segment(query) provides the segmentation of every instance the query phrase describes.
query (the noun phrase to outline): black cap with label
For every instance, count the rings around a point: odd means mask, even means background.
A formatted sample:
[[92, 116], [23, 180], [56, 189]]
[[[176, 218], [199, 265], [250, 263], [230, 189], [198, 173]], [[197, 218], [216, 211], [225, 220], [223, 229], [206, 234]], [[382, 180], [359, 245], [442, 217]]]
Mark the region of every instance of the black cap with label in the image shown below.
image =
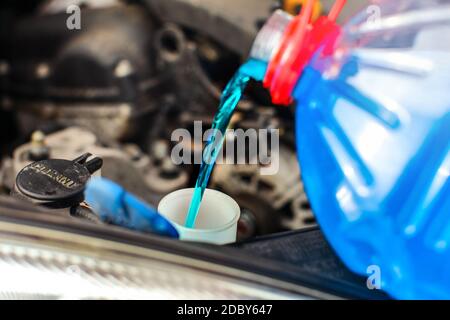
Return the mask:
[[68, 207], [76, 205], [83, 201], [83, 194], [86, 184], [93, 173], [101, 168], [103, 161], [99, 158], [94, 158], [91, 160], [87, 161], [92, 155], [88, 153], [74, 160], [52, 159], [35, 162], [22, 169], [16, 179], [16, 186], [19, 194], [28, 198], [35, 202], [58, 208]]

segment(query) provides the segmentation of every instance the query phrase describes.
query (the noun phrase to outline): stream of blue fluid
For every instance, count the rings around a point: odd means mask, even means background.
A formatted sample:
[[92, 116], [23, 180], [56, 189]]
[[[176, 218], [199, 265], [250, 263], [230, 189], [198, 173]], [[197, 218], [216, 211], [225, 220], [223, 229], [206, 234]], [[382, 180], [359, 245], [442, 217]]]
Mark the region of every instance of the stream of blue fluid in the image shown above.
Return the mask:
[[223, 92], [218, 110], [214, 118], [212, 126], [213, 133], [208, 140], [203, 151], [202, 162], [187, 216], [186, 217], [185, 226], [189, 228], [194, 228], [196, 219], [199, 211], [204, 192], [206, 188], [215, 163], [225, 138], [225, 134], [232, 116], [237, 105], [240, 100], [247, 85], [250, 80], [262, 81], [266, 73], [267, 65], [264, 61], [251, 59], [242, 65], [227, 85]]

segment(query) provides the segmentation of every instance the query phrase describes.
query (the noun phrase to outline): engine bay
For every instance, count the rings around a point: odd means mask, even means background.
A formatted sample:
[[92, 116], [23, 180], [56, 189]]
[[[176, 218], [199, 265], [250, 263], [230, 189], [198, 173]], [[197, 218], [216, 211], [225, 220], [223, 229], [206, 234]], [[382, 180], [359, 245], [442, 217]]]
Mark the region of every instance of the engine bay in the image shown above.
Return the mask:
[[[194, 185], [199, 166], [186, 164], [176, 165], [171, 160], [171, 152], [176, 142], [171, 139], [171, 133], [177, 128], [187, 128], [194, 134], [194, 121], [201, 119], [204, 131], [210, 126], [222, 89], [247, 52], [258, 29], [276, 7], [272, 1], [251, 1], [246, 4], [249, 8], [239, 15], [232, 3], [181, 1], [141, 1], [133, 2], [111, 1], [83, 1], [83, 27], [79, 30], [66, 29], [67, 15], [63, 1], [36, 1], [25, 4], [3, 3], [1, 40], [4, 44], [0, 59], [1, 125], [1, 149], [0, 186], [1, 194], [42, 205], [45, 201], [30, 198], [24, 188], [17, 188], [16, 178], [22, 170], [34, 162], [49, 159], [73, 159], [93, 155], [103, 162], [94, 175], [102, 175], [154, 206], [168, 193]], [[280, 129], [280, 171], [274, 175], [260, 175], [261, 164], [235, 165], [216, 165], [209, 187], [222, 191], [234, 198], [242, 209], [238, 227], [238, 239], [243, 240], [284, 231], [308, 228], [316, 224], [304, 191], [296, 158], [293, 124], [293, 108], [273, 108], [268, 93], [255, 81], [250, 86], [231, 121], [233, 128]], [[65, 204], [45, 203], [45, 207], [64, 215], [100, 223], [81, 200]], [[201, 144], [184, 145], [194, 155], [202, 152]]]

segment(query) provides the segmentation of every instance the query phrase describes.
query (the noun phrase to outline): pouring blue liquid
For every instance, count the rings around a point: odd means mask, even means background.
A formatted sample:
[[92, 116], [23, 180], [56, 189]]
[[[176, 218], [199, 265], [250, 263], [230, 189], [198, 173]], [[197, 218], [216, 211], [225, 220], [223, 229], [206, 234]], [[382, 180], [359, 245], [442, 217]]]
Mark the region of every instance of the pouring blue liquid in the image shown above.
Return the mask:
[[240, 100], [247, 85], [251, 79], [262, 81], [266, 72], [267, 64], [262, 61], [251, 59], [244, 64], [239, 69], [227, 85], [222, 94], [218, 111], [215, 116], [212, 125], [213, 133], [207, 142], [203, 152], [202, 162], [199, 175], [197, 179], [193, 195], [185, 222], [185, 226], [189, 228], [194, 228], [196, 219], [200, 208], [201, 202], [216, 160], [225, 138], [225, 134], [232, 116], [237, 105]]

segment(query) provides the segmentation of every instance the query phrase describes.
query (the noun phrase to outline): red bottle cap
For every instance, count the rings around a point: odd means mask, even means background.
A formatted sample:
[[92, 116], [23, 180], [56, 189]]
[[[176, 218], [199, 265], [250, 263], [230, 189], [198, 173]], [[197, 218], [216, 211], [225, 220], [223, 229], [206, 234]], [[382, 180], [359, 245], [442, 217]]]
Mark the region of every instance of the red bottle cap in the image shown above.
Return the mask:
[[[311, 20], [315, 0], [309, 0], [303, 8], [299, 16], [295, 17], [287, 27], [284, 33], [279, 47], [276, 53], [269, 63], [264, 82], [264, 86], [269, 89], [271, 94], [273, 103], [283, 105], [288, 105], [292, 103], [292, 93], [304, 69], [307, 65], [318, 48], [323, 44], [325, 40], [337, 38], [341, 31], [340, 26], [336, 24], [336, 20], [347, 0], [337, 0], [328, 16], [322, 16], [313, 23]], [[332, 50], [327, 50], [326, 54], [332, 54]]]

